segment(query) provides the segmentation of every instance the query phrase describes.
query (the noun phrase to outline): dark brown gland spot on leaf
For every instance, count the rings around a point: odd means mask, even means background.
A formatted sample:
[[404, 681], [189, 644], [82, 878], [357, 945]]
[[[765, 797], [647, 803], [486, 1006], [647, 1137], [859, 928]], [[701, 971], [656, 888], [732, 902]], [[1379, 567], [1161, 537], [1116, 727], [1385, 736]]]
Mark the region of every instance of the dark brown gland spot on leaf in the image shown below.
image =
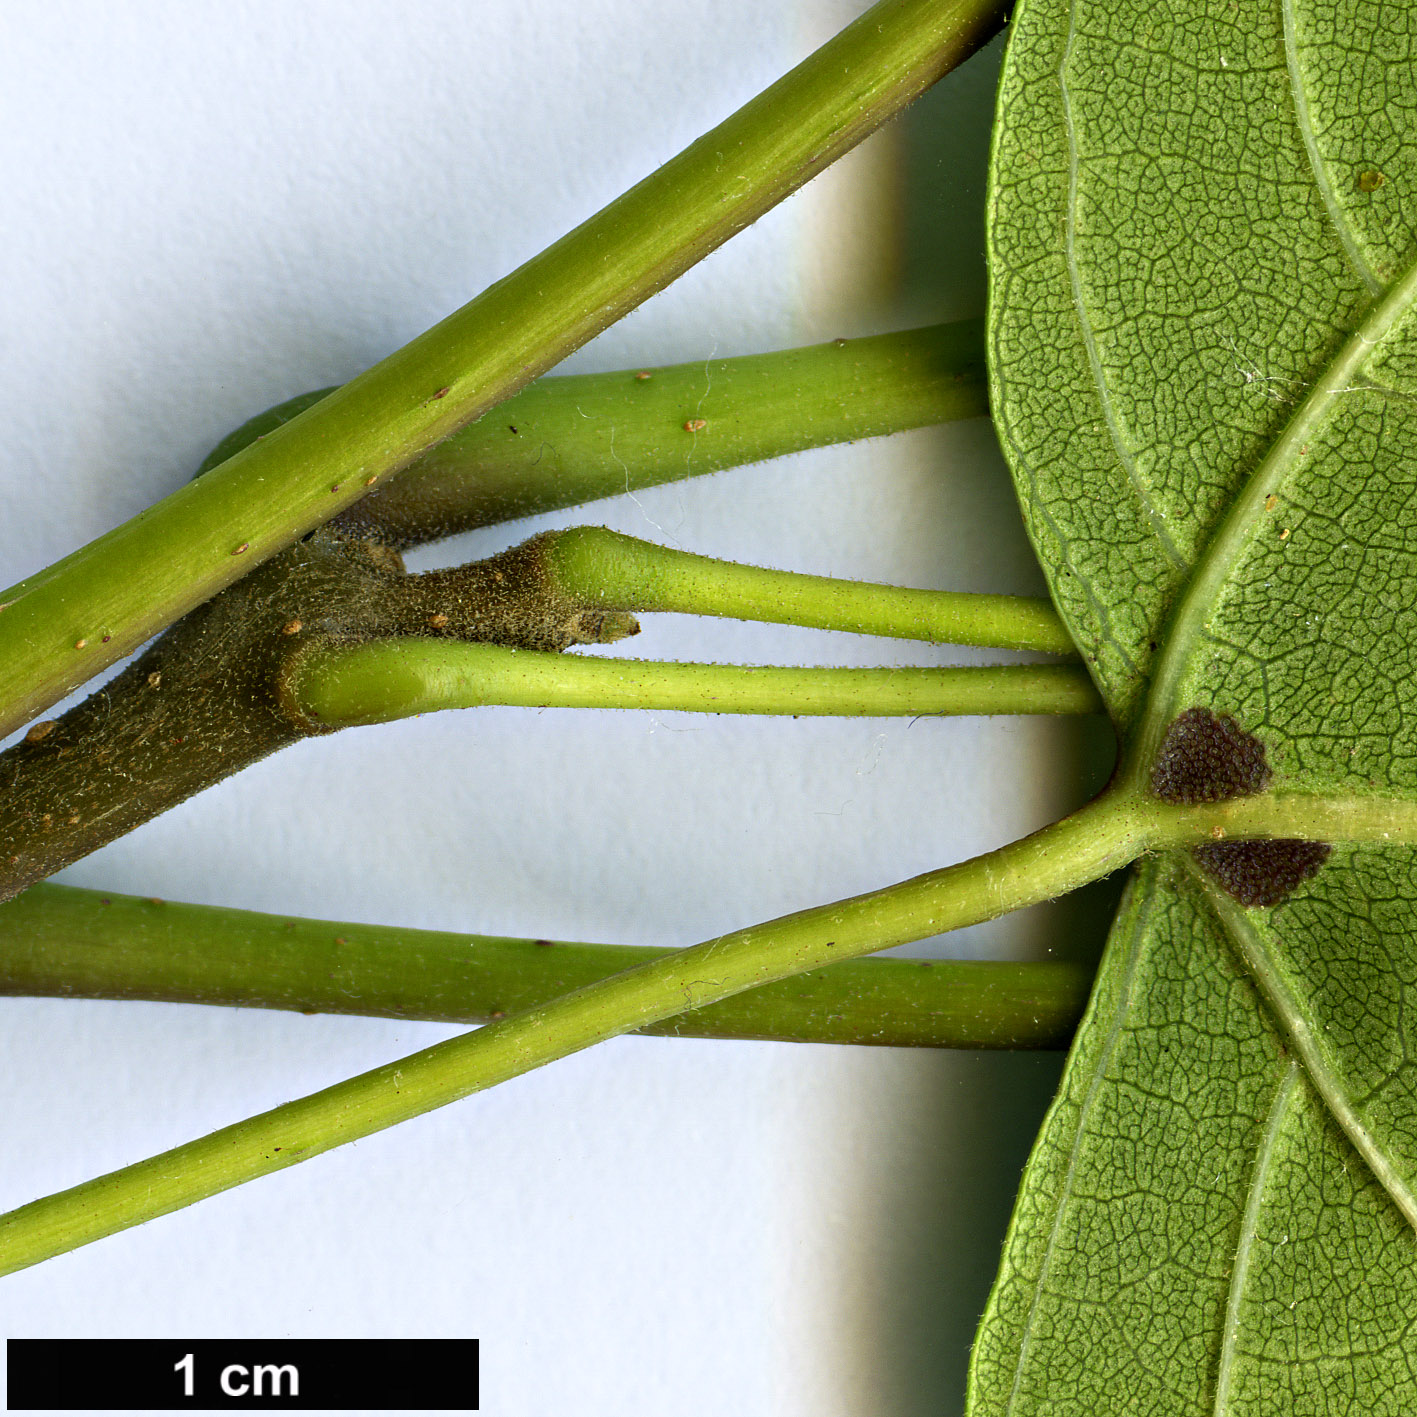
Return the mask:
[[1191, 707], [1179, 714], [1167, 729], [1152, 774], [1152, 791], [1163, 801], [1185, 805], [1219, 801], [1256, 794], [1267, 788], [1271, 775], [1262, 741], [1241, 727], [1231, 715], [1217, 715], [1207, 708]]
[[1286, 899], [1299, 884], [1315, 875], [1331, 853], [1331, 845], [1321, 842], [1287, 839], [1276, 839], [1206, 844], [1193, 848], [1193, 855], [1210, 876], [1232, 897], [1246, 907], [1273, 906]]

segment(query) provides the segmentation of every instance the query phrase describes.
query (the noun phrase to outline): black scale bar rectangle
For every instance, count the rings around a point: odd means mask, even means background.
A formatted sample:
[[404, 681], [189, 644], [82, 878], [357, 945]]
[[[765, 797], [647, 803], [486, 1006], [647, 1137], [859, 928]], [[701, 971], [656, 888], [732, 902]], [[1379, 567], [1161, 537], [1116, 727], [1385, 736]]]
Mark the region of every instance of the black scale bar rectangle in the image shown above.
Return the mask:
[[70, 1409], [163, 1411], [201, 1409], [382, 1411], [391, 1409], [476, 1412], [479, 1401], [478, 1340], [11, 1340], [7, 1342], [8, 1412]]

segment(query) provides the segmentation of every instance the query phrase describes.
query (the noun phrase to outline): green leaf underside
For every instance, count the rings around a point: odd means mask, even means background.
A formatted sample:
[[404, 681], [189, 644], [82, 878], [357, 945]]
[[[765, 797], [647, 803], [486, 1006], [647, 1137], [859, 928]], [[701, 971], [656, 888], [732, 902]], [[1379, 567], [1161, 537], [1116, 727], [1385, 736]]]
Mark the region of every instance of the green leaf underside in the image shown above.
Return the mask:
[[[1025, 0], [1017, 13], [1001, 86], [990, 217], [994, 303], [989, 334], [997, 425], [1055, 598], [1143, 771], [1168, 721], [1189, 705], [1229, 714], [1264, 743], [1277, 789], [1417, 797], [1417, 87], [1410, 5]], [[1406, 1034], [1417, 992], [1417, 851], [1407, 845], [1339, 844], [1323, 870], [1276, 907], [1246, 909], [1224, 895], [1186, 856], [1143, 866], [1114, 928], [1094, 1002], [1028, 1172], [998, 1282], [975, 1349], [972, 1413], [1402, 1413], [1417, 1408], [1417, 1048]]]
[[1417, 1276], [1411, 1230], [1330, 1115], [1226, 946], [1218, 922], [1197, 892], [1180, 889], [1174, 862], [1143, 866], [1120, 912], [1110, 958], [1031, 1164], [1008, 1243], [1008, 1257], [974, 1355], [976, 1411], [1049, 1414], [1408, 1413], [1417, 1387]]

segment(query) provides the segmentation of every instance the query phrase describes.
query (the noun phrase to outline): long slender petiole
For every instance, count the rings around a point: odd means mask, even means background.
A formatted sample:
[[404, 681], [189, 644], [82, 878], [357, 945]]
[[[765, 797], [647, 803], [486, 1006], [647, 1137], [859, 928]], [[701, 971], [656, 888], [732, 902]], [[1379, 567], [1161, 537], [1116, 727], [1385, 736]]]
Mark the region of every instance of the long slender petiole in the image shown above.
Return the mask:
[[951, 668], [796, 668], [628, 660], [510, 649], [492, 645], [402, 637], [343, 647], [314, 647], [301, 655], [283, 683], [282, 698], [292, 716], [329, 729], [392, 721], [435, 710], [488, 706], [608, 708], [750, 714], [857, 716], [1035, 714], [1081, 714], [1099, 712], [1103, 704], [1085, 670], [1079, 665], [1033, 665]]
[[804, 911], [708, 941], [440, 1044], [126, 1168], [29, 1204], [0, 1217], [0, 1273], [10, 1273], [439, 1107], [607, 1039], [788, 976], [980, 921], [1057, 896], [1119, 868], [1150, 845], [1148, 813], [1133, 799], [1104, 797], [1059, 823], [983, 856], [878, 891]]
[[[674, 952], [662, 948], [506, 938], [290, 917], [43, 884], [0, 906], [0, 995], [151, 1000], [474, 1023], [491, 1021]], [[649, 1026], [643, 1032], [689, 1037], [956, 1048], [1053, 1048], [1066, 1046], [1085, 1002], [1092, 970], [1079, 964], [897, 959], [839, 962]]]
[[569, 598], [614, 610], [642, 612], [662, 611], [728, 617], [949, 644], [1075, 654], [1075, 644], [1047, 600], [896, 587], [768, 569], [687, 553], [594, 526], [550, 533], [543, 539], [546, 566], [554, 587]]

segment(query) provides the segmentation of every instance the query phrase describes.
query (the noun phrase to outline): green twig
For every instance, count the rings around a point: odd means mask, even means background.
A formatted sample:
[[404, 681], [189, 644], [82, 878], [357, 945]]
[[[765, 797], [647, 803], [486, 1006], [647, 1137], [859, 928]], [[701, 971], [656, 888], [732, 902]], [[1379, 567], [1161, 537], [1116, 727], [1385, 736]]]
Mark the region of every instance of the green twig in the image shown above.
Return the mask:
[[788, 976], [977, 922], [1057, 896], [1125, 865], [1149, 844], [1146, 809], [1135, 799], [1106, 797], [1039, 833], [969, 861], [878, 891], [780, 918], [670, 955], [300, 1099], [144, 1161], [24, 1206], [0, 1218], [0, 1273], [12, 1272], [452, 1102], [599, 1042]]
[[[560, 995], [673, 952], [667, 949], [502, 938], [279, 916], [41, 884], [0, 907], [0, 994], [167, 1001], [479, 1023], [545, 1004]], [[644, 1032], [677, 1036], [953, 1048], [1054, 1048], [1066, 1046], [1085, 1002], [1092, 971], [1079, 964], [888, 960], [837, 963], [649, 1026]]]
[[599, 528], [585, 527], [545, 535], [545, 563], [557, 590], [572, 599], [614, 610], [642, 612], [661, 611], [720, 616], [941, 643], [1074, 654], [1074, 644], [1049, 602], [1040, 599], [902, 588], [767, 569], [695, 555]]
[[[552, 376], [540, 379], [476, 422], [456, 432], [389, 482], [381, 484], [344, 515], [369, 527], [384, 542], [404, 549], [464, 530], [814, 448], [988, 414], [982, 320], [968, 321], [763, 354], [595, 374]], [[334, 392], [328, 387], [286, 401], [249, 420], [215, 447], [198, 471], [203, 474]]]
[[408, 546], [462, 530], [797, 452], [989, 413], [981, 321], [970, 321], [759, 355], [645, 369], [544, 379], [443, 443], [355, 510], [373, 520], [386, 540]]
[[365, 494], [375, 480], [400, 470], [459, 427], [477, 418], [664, 286], [857, 143], [990, 37], [1007, 8], [997, 0], [883, 0], [810, 58], [611, 205], [423, 335], [308, 410], [154, 507], [0, 596], [0, 736], [16, 728], [207, 598]]
[[315, 646], [299, 656], [282, 688], [283, 705], [292, 719], [331, 729], [390, 721], [436, 710], [497, 705], [795, 715], [870, 716], [905, 715], [1071, 714], [1099, 712], [1102, 704], [1086, 672], [1077, 665], [1037, 665], [954, 668], [832, 668], [762, 667], [614, 659], [510, 649], [495, 645], [411, 638], [370, 641], [349, 647]]

